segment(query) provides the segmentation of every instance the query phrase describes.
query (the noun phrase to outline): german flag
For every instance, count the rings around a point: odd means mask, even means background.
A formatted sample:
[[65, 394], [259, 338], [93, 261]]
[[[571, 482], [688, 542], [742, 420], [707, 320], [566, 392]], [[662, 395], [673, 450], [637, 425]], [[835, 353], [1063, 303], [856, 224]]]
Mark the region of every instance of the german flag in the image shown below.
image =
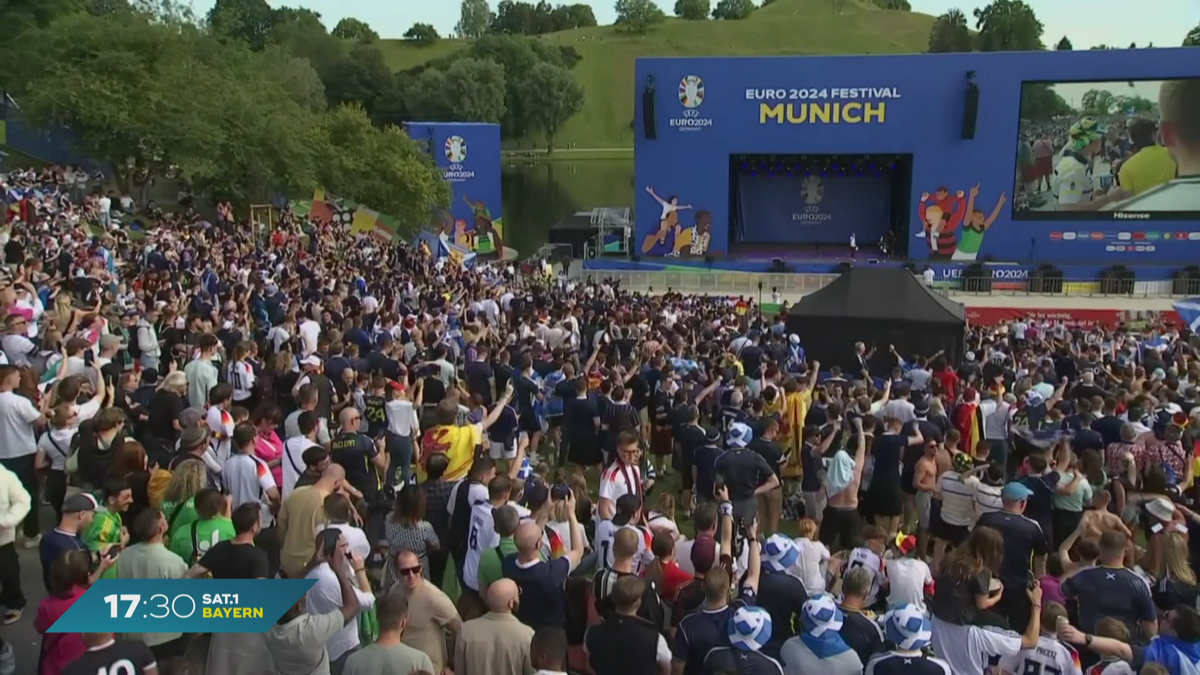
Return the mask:
[[958, 408], [955, 414], [955, 426], [962, 436], [961, 444], [958, 449], [969, 454], [973, 452], [979, 441], [983, 439], [982, 426], [982, 415], [978, 403], [978, 397], [975, 389], [968, 389], [964, 395], [964, 401]]

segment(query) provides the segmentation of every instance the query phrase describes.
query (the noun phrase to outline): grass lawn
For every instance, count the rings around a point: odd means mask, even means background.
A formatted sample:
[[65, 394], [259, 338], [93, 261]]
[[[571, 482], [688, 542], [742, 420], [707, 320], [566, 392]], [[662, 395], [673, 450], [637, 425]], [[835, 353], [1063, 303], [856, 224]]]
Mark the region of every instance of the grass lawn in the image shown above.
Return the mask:
[[[830, 0], [778, 0], [743, 21], [685, 21], [672, 18], [642, 36], [625, 35], [605, 26], [553, 33], [540, 38], [551, 44], [573, 46], [583, 58], [573, 71], [584, 85], [588, 98], [583, 111], [569, 121], [555, 142], [561, 148], [573, 143], [580, 148], [627, 148], [633, 145], [634, 133], [632, 126], [635, 95], [634, 64], [637, 57], [745, 56], [857, 54], [921, 52], [926, 48], [933, 17], [917, 13], [882, 10], [864, 0], [844, 0], [841, 14], [834, 16]], [[467, 41], [443, 40], [425, 47], [392, 40], [381, 43], [390, 67], [400, 71], [466, 47]], [[534, 139], [528, 147], [537, 147]]]

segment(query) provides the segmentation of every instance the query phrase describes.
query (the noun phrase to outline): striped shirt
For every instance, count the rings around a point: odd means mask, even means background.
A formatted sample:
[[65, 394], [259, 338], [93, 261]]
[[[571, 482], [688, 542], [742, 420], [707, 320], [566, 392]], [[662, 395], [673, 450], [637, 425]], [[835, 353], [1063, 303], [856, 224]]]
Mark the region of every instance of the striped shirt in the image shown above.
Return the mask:
[[941, 519], [948, 525], [959, 527], [967, 526], [971, 524], [975, 518], [975, 492], [966, 485], [958, 472], [950, 471], [942, 475], [939, 482], [942, 498]]
[[1002, 510], [1002, 501], [1001, 496], [1002, 486], [994, 486], [983, 483], [978, 477], [971, 476], [963, 484], [972, 490], [974, 497], [974, 516], [972, 524], [981, 516], [986, 513]]

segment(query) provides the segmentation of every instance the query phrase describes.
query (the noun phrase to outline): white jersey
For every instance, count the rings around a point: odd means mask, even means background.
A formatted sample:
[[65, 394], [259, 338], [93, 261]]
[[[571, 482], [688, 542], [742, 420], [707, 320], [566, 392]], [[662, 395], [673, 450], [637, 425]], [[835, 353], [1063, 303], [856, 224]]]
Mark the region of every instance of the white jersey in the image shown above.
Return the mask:
[[465, 558], [463, 575], [466, 585], [473, 590], [478, 591], [478, 572], [482, 553], [499, 545], [499, 535], [495, 532], [494, 525], [493, 506], [486, 502], [472, 507], [468, 531], [467, 550]]
[[1042, 634], [1035, 648], [1021, 651], [1014, 655], [1002, 657], [999, 664], [1004, 671], [1020, 675], [1024, 673], [1034, 673], [1058, 675], [1081, 675], [1081, 669], [1077, 654], [1073, 649], [1065, 645], [1054, 637]]
[[641, 470], [639, 465], [626, 465], [618, 461], [605, 468], [601, 475], [598, 494], [600, 499], [607, 499], [615, 503], [620, 497], [635, 491], [640, 495], [641, 481]]
[[234, 389], [232, 397], [235, 402], [246, 401], [252, 397], [255, 380], [253, 368], [246, 361], [235, 361], [228, 365], [227, 379]]
[[596, 527], [593, 545], [594, 550], [598, 552], [600, 569], [611, 569], [615, 562], [613, 541], [618, 530], [625, 529], [634, 530], [638, 535], [638, 551], [634, 558], [634, 574], [640, 574], [643, 568], [647, 565], [652, 554], [650, 550], [651, 535], [641, 528], [630, 525], [616, 525], [610, 520], [600, 521]]
[[865, 606], [873, 606], [877, 600], [882, 584], [886, 577], [886, 572], [883, 561], [879, 555], [869, 549], [860, 547], [852, 550], [847, 560], [846, 571], [859, 567], [865, 568], [871, 573], [872, 579], [870, 589], [865, 599]]

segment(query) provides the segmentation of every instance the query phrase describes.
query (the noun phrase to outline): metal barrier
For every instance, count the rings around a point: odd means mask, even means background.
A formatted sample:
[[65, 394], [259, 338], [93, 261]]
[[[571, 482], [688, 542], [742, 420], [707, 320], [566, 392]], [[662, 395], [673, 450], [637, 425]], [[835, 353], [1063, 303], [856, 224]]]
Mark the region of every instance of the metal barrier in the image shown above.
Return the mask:
[[[570, 277], [577, 280], [611, 280], [630, 290], [644, 292], [665, 292], [672, 291], [713, 295], [742, 296], [756, 301], [760, 293], [768, 301], [775, 290], [786, 296], [802, 295], [819, 290], [836, 278], [838, 274], [774, 273], [753, 273], [697, 270], [679, 271], [619, 271], [587, 270], [578, 264], [572, 266]], [[1096, 279], [1016, 280], [994, 281], [989, 286], [984, 279], [936, 280], [932, 285], [934, 290], [944, 295], [1005, 295], [1009, 296], [1147, 298], [1182, 297], [1176, 293], [1174, 280], [1148, 281], [1101, 281]]]

